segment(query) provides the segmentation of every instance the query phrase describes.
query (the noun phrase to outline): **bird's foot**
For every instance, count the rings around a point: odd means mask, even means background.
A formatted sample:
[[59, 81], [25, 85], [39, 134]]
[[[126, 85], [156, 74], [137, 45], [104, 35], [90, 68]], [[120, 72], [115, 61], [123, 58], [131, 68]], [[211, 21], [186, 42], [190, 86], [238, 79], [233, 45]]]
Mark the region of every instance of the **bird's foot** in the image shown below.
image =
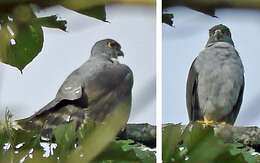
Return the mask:
[[202, 121], [198, 120], [197, 122], [200, 124], [211, 125], [219, 125], [223, 127], [228, 123], [225, 122], [218, 122], [210, 120], [211, 121], [207, 120]]
[[217, 125], [217, 122], [210, 120], [211, 121], [206, 120], [202, 121], [198, 120], [200, 121], [196, 121], [200, 124], [211, 125]]

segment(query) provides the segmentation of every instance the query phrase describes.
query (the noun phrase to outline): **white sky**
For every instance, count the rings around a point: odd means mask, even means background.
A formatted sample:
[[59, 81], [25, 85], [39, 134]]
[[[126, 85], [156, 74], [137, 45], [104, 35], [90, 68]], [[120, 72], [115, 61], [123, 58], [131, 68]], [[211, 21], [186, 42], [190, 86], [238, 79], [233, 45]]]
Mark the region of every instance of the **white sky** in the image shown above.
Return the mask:
[[169, 9], [168, 12], [174, 13], [174, 19], [175, 29], [167, 25], [163, 25], [163, 88], [163, 122], [188, 123], [188, 115], [186, 109], [186, 102], [185, 98], [186, 90], [186, 82], [188, 73], [192, 62], [199, 53], [204, 47], [208, 39], [208, 30], [215, 25], [220, 24], [226, 25], [231, 29], [232, 37], [236, 48], [239, 53], [245, 68], [245, 86], [243, 102], [237, 119], [235, 125], [255, 125], [260, 126], [260, 111], [259, 107], [260, 101], [260, 79], [259, 75], [260, 45], [260, 20], [259, 22], [260, 12], [252, 10], [232, 10], [228, 9], [222, 10], [217, 10], [216, 15], [220, 18], [214, 18], [199, 12], [191, 10], [191, 9], [178, 7], [176, 8]]
[[63, 19], [67, 20], [68, 32], [64, 32], [60, 30], [54, 29], [44, 28], [44, 45], [42, 51], [30, 64], [25, 67], [22, 74], [16, 68], [0, 63], [1, 71], [0, 99], [1, 109], [0, 108], [2, 118], [4, 111], [7, 107], [14, 115], [14, 119], [23, 118], [29, 116], [38, 110], [54, 98], [58, 89], [68, 75], [89, 58], [91, 48], [96, 41], [107, 38], [111, 38], [116, 40], [120, 43], [125, 54], [124, 58], [120, 59], [120, 62], [127, 64], [132, 70], [134, 74], [133, 101], [132, 110], [129, 122], [144, 123], [148, 123], [155, 124], [155, 81], [156, 77], [155, 70], [155, 33], [155, 8], [151, 7], [133, 6], [114, 6], [107, 6], [107, 18], [110, 23], [107, 23], [60, 8], [57, 10], [50, 9], [42, 12], [37, 15], [45, 16], [51, 13], [56, 14]]

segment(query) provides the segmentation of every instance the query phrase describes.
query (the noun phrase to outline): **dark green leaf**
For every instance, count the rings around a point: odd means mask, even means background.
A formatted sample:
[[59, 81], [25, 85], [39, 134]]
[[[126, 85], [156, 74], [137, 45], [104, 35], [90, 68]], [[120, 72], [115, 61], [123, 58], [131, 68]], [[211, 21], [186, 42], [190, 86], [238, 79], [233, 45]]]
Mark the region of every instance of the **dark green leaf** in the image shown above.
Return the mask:
[[2, 61], [3, 62], [11, 65], [17, 67], [21, 72], [25, 66], [33, 60], [42, 49], [43, 43], [43, 32], [41, 26], [40, 26], [36, 24], [30, 24], [32, 23], [28, 24], [17, 24], [17, 32], [15, 33], [15, 37], [12, 39], [16, 42], [13, 45], [10, 43], [7, 48], [7, 53], [1, 55], [5, 55], [5, 56]]
[[212, 162], [213, 160], [218, 158], [221, 154], [225, 153], [229, 153], [227, 146], [218, 138], [214, 136], [214, 131], [212, 127], [208, 126], [204, 126], [197, 123], [193, 125], [188, 127], [185, 131], [183, 141], [183, 146], [188, 149], [187, 150], [188, 152], [184, 159], [188, 159], [188, 162], [195, 162], [193, 163], [202, 162]]
[[66, 27], [67, 21], [63, 20], [57, 20], [57, 16], [56, 15], [52, 15], [52, 16], [43, 17], [34, 19], [33, 22], [39, 25], [50, 28], [56, 28], [60, 29], [64, 31], [66, 31]]
[[231, 150], [230, 150], [232, 155], [236, 155], [242, 157], [242, 154], [244, 158], [247, 162], [252, 163], [256, 162], [256, 158], [249, 153], [248, 151], [252, 151], [251, 147], [245, 146], [243, 144], [237, 143], [233, 143], [235, 144], [229, 144], [231, 148]]
[[156, 162], [156, 160], [154, 152], [143, 150], [144, 148], [145, 147], [140, 145], [142, 144], [132, 144], [135, 142], [131, 140], [119, 140], [117, 141], [113, 141], [106, 149], [106, 150], [101, 153], [96, 159], [96, 161], [109, 160], [119, 163], [120, 162], [133, 162], [131, 161], [146, 163], [151, 163]]
[[163, 13], [162, 18], [162, 22], [171, 26], [173, 26], [173, 16], [174, 18], [173, 14]]
[[10, 15], [4, 14], [0, 17], [1, 22], [0, 37], [0, 45], [1, 43], [0, 52], [0, 61], [2, 62], [18, 68], [21, 72], [24, 67], [34, 59], [41, 50], [43, 45], [43, 32], [41, 26], [32, 22], [36, 17], [31, 8], [27, 6], [21, 6], [16, 8]]
[[98, 6], [87, 9], [76, 10], [76, 12], [80, 13], [84, 15], [88, 16], [101, 20], [105, 22], [107, 22], [106, 19], [106, 14], [105, 5], [100, 5], [102, 6]]
[[93, 7], [89, 9], [82, 10], [76, 11], [78, 12], [85, 15], [101, 20], [105, 22], [107, 22], [106, 19], [106, 14], [105, 5], [101, 6]]
[[215, 158], [214, 163], [228, 163], [232, 162], [237, 163], [249, 163], [246, 161], [245, 160], [241, 154], [231, 155], [230, 152], [224, 152], [220, 155], [217, 155], [219, 156]]
[[162, 138], [162, 147], [164, 150], [162, 152], [162, 157], [165, 163], [166, 162], [171, 162], [171, 160], [177, 152], [178, 150], [178, 143], [180, 143], [181, 132], [181, 128], [180, 125], [176, 125], [176, 126], [171, 125], [169, 126], [168, 126], [163, 129]]
[[73, 123], [65, 124], [66, 125], [61, 125], [55, 129], [53, 133], [54, 133], [56, 140], [57, 145], [57, 149], [55, 151], [61, 159], [61, 161], [64, 161], [67, 157], [71, 150], [75, 149], [74, 148], [75, 142], [76, 144], [77, 132], [75, 131], [76, 125], [76, 124], [74, 121]]
[[254, 157], [247, 152], [247, 149], [244, 151], [241, 150], [241, 146], [238, 144], [226, 144], [219, 138], [214, 135], [213, 127], [209, 126], [201, 125], [197, 123], [193, 124], [187, 125], [181, 136], [180, 134], [181, 130], [179, 125], [168, 126], [164, 128], [163, 135], [163, 159], [164, 163], [178, 162], [197, 163], [205, 162], [214, 163], [225, 163], [234, 162], [239, 163], [252, 162], [256, 162], [256, 157]]
[[215, 7], [205, 8], [194, 6], [190, 6], [188, 7], [192, 9], [200, 12], [213, 17], [218, 17], [216, 16], [215, 15], [216, 8]]
[[21, 72], [25, 66], [33, 60], [42, 49], [43, 43], [43, 32], [41, 26], [40, 26], [36, 24], [17, 24], [17, 32], [15, 33], [15, 37], [12, 39], [16, 42], [13, 44], [9, 44], [7, 48], [7, 52], [5, 55], [4, 59], [2, 60], [3, 62], [11, 65], [17, 67]]

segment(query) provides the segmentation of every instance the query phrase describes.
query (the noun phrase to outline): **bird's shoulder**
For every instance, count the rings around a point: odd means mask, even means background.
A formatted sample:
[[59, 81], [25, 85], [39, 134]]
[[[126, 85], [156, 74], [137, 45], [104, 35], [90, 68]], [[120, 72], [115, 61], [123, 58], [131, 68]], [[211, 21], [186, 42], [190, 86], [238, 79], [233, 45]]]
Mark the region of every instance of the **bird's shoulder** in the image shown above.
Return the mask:
[[70, 100], [74, 100], [80, 98], [82, 95], [82, 90], [81, 77], [79, 73], [78, 69], [74, 71], [68, 76], [60, 87], [56, 95], [56, 99], [64, 100], [65, 99]]
[[[100, 58], [91, 58], [93, 59], [89, 59], [86, 63], [81, 66], [83, 67], [79, 69], [80, 73], [85, 74], [87, 78], [89, 76], [87, 75], [92, 75], [92, 78], [95, 73], [95, 75], [100, 74], [113, 74], [115, 75], [120, 74], [124, 74], [128, 73], [132, 74], [132, 70], [127, 65], [119, 63], [117, 60], [108, 59]], [[87, 70], [88, 72], [85, 71]]]
[[82, 92], [85, 86], [86, 87], [87, 87], [91, 81], [91, 83], [97, 83], [95, 84], [102, 82], [102, 83], [113, 82], [113, 80], [117, 81], [125, 78], [126, 77], [132, 80], [133, 76], [133, 74], [131, 70], [127, 65], [118, 63], [119, 62], [114, 62], [111, 60], [96, 58], [92, 58], [94, 59], [90, 59], [83, 64], [77, 69], [72, 72], [66, 79], [61, 86], [56, 96], [56, 98], [61, 99], [74, 100], [79, 98], [82, 96]]
[[197, 58], [197, 60], [195, 64], [198, 64], [216, 62], [216, 60], [222, 61], [227, 60], [233, 59], [241, 61], [238, 53], [234, 46], [228, 43], [224, 42], [216, 42], [209, 46], [205, 47], [205, 49], [200, 52]]
[[208, 48], [233, 48], [235, 47], [231, 44], [226, 42], [215, 42], [213, 43], [212, 43], [206, 46], [206, 50]]
[[233, 45], [229, 43], [225, 42], [216, 42], [209, 46], [205, 47], [205, 49], [204, 50], [200, 52], [199, 56], [203, 56], [206, 55], [210, 57], [212, 56], [213, 57], [220, 57], [222, 56], [231, 57], [229, 56], [234, 57], [239, 57], [239, 55], [237, 51]]

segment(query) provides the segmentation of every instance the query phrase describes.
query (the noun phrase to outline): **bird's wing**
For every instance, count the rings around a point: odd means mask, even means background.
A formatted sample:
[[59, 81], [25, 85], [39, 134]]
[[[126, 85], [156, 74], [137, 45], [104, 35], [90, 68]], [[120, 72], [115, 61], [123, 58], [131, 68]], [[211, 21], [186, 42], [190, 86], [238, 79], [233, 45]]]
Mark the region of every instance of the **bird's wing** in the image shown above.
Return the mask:
[[194, 66], [194, 64], [196, 61], [196, 59], [195, 59], [192, 64], [189, 72], [187, 81], [186, 90], [186, 104], [189, 117], [190, 121], [202, 120], [202, 118], [200, 114], [200, 111], [198, 97], [197, 89], [198, 83], [198, 73]]
[[80, 74], [78, 74], [78, 69], [74, 71], [66, 78], [66, 79], [62, 85], [61, 87], [60, 87], [55, 99], [50, 102], [34, 114], [29, 118], [32, 118], [38, 116], [46, 111], [48, 111], [53, 108], [61, 102], [61, 101], [65, 100], [69, 100], [71, 101], [79, 99], [82, 97], [82, 89], [80, 77]]
[[93, 103], [96, 103], [108, 94], [127, 80], [126, 82], [130, 83], [128, 86], [126, 85], [119, 90], [118, 94], [131, 90], [132, 86], [133, 78], [132, 71], [126, 65], [115, 63], [115, 64], [100, 62], [91, 61], [93, 62], [88, 62], [84, 65], [78, 69], [73, 72], [64, 82], [57, 93], [56, 98], [49, 103], [33, 115], [32, 118], [52, 109], [62, 101], [66, 100], [67, 103], [72, 103], [81, 107], [84, 108]]
[[223, 121], [227, 121], [226, 122], [233, 125], [238, 115], [242, 102], [243, 98], [244, 86], [245, 84], [244, 77], [243, 75], [243, 79], [242, 84], [240, 88], [239, 94], [236, 102], [234, 106], [233, 107], [232, 111], [227, 115], [223, 118]]
[[82, 74], [80, 74], [80, 69], [81, 68], [77, 69], [70, 74], [63, 83], [61, 87], [60, 87], [56, 96], [56, 99], [60, 99], [65, 100], [63, 99], [70, 100], [74, 100], [78, 99], [82, 97], [82, 82], [83, 84], [82, 78]]

